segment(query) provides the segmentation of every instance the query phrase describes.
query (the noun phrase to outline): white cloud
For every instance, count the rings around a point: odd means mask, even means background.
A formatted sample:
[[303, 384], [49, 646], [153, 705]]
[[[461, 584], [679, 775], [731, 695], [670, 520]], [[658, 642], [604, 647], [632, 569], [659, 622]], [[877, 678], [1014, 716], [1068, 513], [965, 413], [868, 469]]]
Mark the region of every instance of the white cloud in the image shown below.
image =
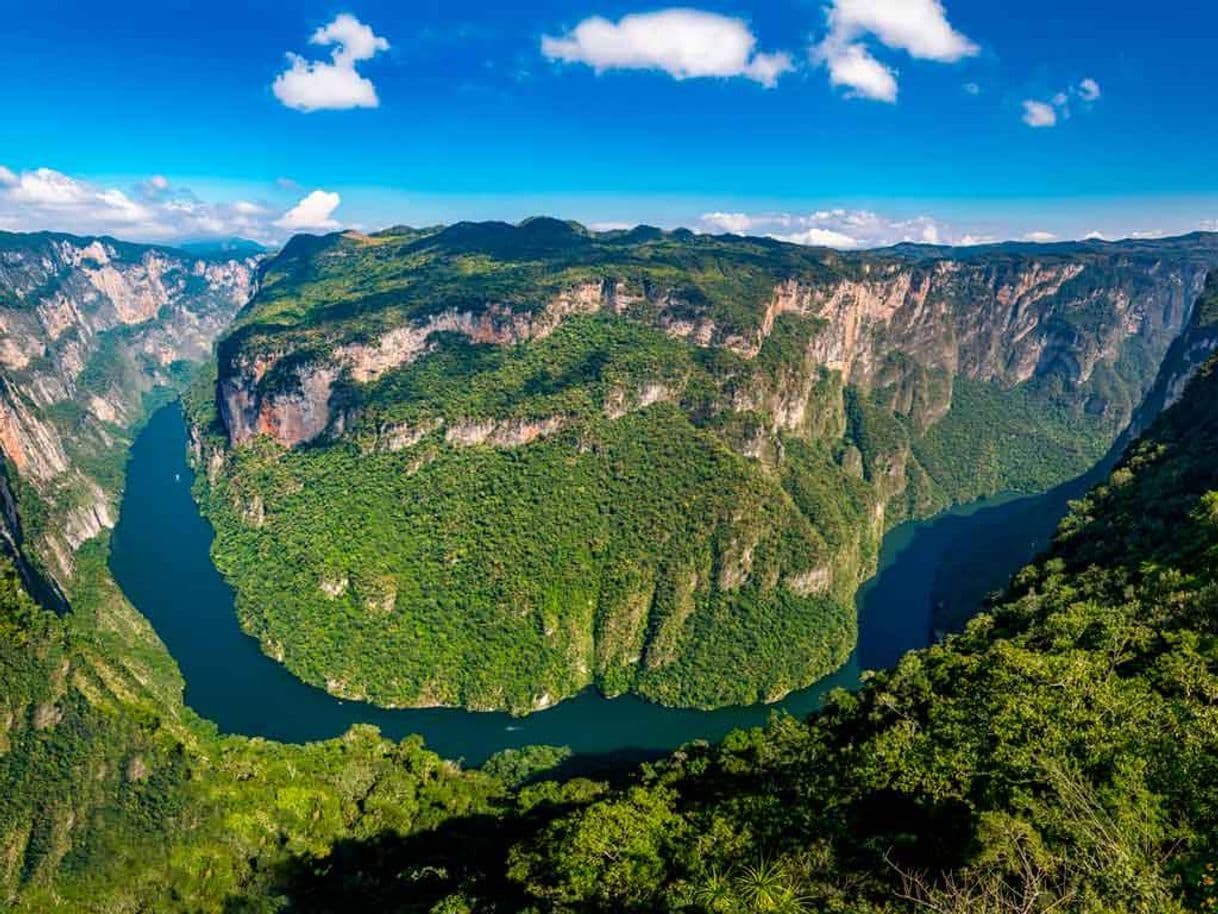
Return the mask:
[[339, 223], [332, 218], [334, 211], [341, 203], [341, 196], [337, 193], [315, 189], [273, 223], [280, 228], [291, 231], [306, 231], [313, 230], [330, 231], [339, 227]]
[[1087, 78], [1065, 90], [1055, 93], [1048, 102], [1029, 99], [1023, 102], [1023, 122], [1029, 126], [1038, 128], [1055, 126], [1060, 119], [1069, 119], [1071, 115], [1071, 100], [1082, 100], [1084, 110], [1089, 110], [1090, 106], [1101, 97], [1101, 91], [1098, 83], [1093, 78]]
[[84, 185], [64, 174], [49, 168], [39, 168], [32, 171], [25, 171], [15, 178], [7, 195], [12, 201], [37, 207], [56, 207], [67, 206], [82, 202], [89, 196], [89, 192]]
[[146, 180], [140, 183], [137, 189], [137, 195], [147, 201], [154, 200], [168, 192], [170, 188], [170, 183], [168, 179], [162, 175], [157, 174], [152, 176]]
[[810, 228], [803, 231], [782, 235], [773, 235], [778, 239], [801, 245], [827, 247], [838, 249], [853, 249], [861, 247], [862, 243], [857, 239], [843, 233], [829, 229], [817, 228]]
[[1036, 243], [1049, 243], [1057, 240], [1058, 236], [1053, 233], [1045, 231], [1032, 231], [1027, 233], [1023, 236], [1023, 240]]
[[1093, 230], [1084, 236], [1084, 240], [1090, 240], [1107, 241], [1108, 239], [1105, 234], [1097, 230]]
[[325, 46], [334, 45], [330, 62], [309, 60], [290, 52], [286, 54], [291, 66], [277, 76], [272, 86], [275, 95], [285, 106], [305, 112], [379, 107], [379, 99], [372, 81], [356, 72], [356, 63], [372, 59], [377, 53], [390, 49], [389, 42], [350, 14], [343, 13], [311, 35], [310, 44]]
[[963, 89], [966, 94], [973, 96], [977, 96], [981, 94], [981, 88], [979, 84], [975, 82], [968, 82], [963, 85]]
[[847, 250], [852, 249], [881, 247], [904, 242], [942, 244], [949, 233], [935, 220], [925, 216], [903, 219], [890, 219], [868, 210], [851, 210], [837, 208], [801, 214], [782, 212], [771, 212], [751, 214], [740, 212], [708, 212], [699, 220], [706, 231], [763, 236], [798, 244], [828, 247]]
[[887, 48], [906, 52], [914, 59], [950, 63], [979, 54], [978, 46], [949, 23], [943, 4], [938, 0], [833, 0], [827, 11], [828, 33], [822, 42], [812, 49], [812, 61], [827, 68], [832, 86], [847, 88], [850, 96], [895, 103], [898, 92], [897, 75], [893, 69], [880, 61], [865, 42], [871, 37]]
[[773, 88], [780, 76], [793, 69], [792, 58], [786, 53], [761, 53], [756, 51], [757, 39], [744, 21], [695, 9], [668, 9], [654, 12], [627, 15], [615, 23], [600, 16], [584, 19], [571, 32], [560, 37], [542, 36], [541, 52], [547, 59], [589, 65], [599, 72], [616, 69], [660, 70], [679, 80], [702, 77], [743, 77]]
[[267, 209], [262, 205], [248, 201], [242, 200], [237, 200], [232, 205], [233, 210], [237, 213], [247, 216], [252, 216], [263, 215], [267, 213]]
[[1199, 226], [1201, 231], [1210, 232], [1218, 232], [1218, 219], [1209, 219], [1207, 220], [1202, 220]]
[[271, 222], [272, 212], [263, 204], [247, 200], [214, 203], [201, 200], [187, 189], [172, 187], [169, 181], [155, 176], [127, 190], [99, 185], [46, 167], [18, 172], [0, 168], [0, 226], [17, 231], [53, 230], [85, 235], [108, 234], [127, 240], [168, 242], [207, 237], [239, 236], [272, 243], [283, 235]]
[[890, 48], [904, 50], [917, 59], [945, 62], [955, 62], [978, 53], [979, 47], [949, 24], [943, 4], [938, 0], [834, 0], [829, 12], [830, 33], [848, 42], [870, 33]]
[[1023, 122], [1032, 128], [1044, 128], [1056, 126], [1058, 119], [1058, 113], [1056, 108], [1049, 104], [1034, 100], [1024, 100], [1023, 105]]
[[701, 216], [701, 221], [705, 224], [726, 233], [735, 234], [743, 234], [749, 231], [754, 225], [754, 218], [744, 213], [722, 212], [711, 212]]
[[852, 44], [825, 56], [825, 64], [829, 70], [830, 81], [833, 86], [846, 88], [848, 97], [858, 97], [891, 103], [896, 103], [899, 90], [895, 72], [881, 63], [862, 44]]

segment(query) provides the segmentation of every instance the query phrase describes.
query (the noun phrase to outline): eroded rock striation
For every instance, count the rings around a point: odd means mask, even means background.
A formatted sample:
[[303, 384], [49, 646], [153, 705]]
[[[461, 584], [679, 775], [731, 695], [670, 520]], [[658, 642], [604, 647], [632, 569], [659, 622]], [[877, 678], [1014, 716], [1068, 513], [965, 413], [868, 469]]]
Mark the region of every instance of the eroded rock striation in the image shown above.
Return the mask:
[[[297, 238], [266, 266], [261, 290], [219, 345], [215, 402], [198, 407], [197, 426], [222, 428], [204, 447], [219, 565], [235, 582], [243, 624], [300, 676], [345, 695], [391, 704], [447, 704], [526, 711], [588, 686], [703, 707], [778, 697], [825, 674], [845, 659], [854, 642], [853, 594], [872, 570], [883, 530], [901, 520], [999, 491], [1040, 491], [1085, 470], [1113, 444], [1149, 392], [1166, 354], [1197, 313], [1194, 305], [1218, 256], [1218, 237], [1203, 235], [1161, 241], [951, 249], [914, 246], [847, 254], [763, 240], [641, 229], [606, 234], [543, 218], [519, 225], [461, 224], [442, 229]], [[303, 565], [249, 574], [251, 549], [273, 565], [282, 554]], [[319, 588], [317, 581], [350, 581], [349, 589]]]
[[143, 396], [156, 386], [179, 380], [183, 366], [209, 357], [215, 338], [251, 296], [257, 282], [255, 258], [206, 259], [168, 248], [48, 233], [28, 234], [0, 233], [0, 448], [9, 467], [46, 507], [30, 545], [51, 576], [64, 583], [71, 575], [75, 550], [116, 522], [118, 492], [114, 490], [130, 428], [144, 413]]

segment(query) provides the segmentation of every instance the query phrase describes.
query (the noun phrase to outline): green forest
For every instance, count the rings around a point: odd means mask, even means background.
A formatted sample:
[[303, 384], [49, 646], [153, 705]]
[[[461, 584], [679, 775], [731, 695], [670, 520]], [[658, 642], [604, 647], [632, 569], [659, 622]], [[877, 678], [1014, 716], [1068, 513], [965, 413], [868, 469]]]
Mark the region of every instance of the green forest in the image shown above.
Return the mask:
[[[1105, 454], [1155, 376], [1160, 345], [1132, 337], [1083, 380], [1056, 368], [1010, 386], [935, 367], [947, 343], [882, 339], [854, 370], [866, 384], [817, 356], [830, 324], [813, 312], [774, 313], [775, 288], [803, 288], [809, 302], [847, 283], [865, 300], [871, 274], [929, 284], [934, 264], [808, 250], [759, 239], [721, 238], [647, 229], [596, 234], [574, 224], [536, 218], [516, 227], [493, 223], [296, 239], [265, 266], [260, 291], [218, 345], [218, 377], [203, 376], [188, 399], [189, 416], [203, 444], [198, 497], [218, 533], [213, 558], [236, 590], [241, 625], [294, 674], [337, 695], [392, 706], [449, 705], [527, 713], [593, 686], [610, 696], [629, 691], [668, 705], [710, 708], [778, 698], [839, 668], [855, 644], [854, 593], [874, 571], [881, 535], [896, 523], [996, 493], [1042, 491], [1085, 471]], [[1141, 283], [1100, 260], [1036, 305], [1072, 334], [1102, 340], [1112, 327], [1089, 310], [1094, 282]], [[994, 252], [982, 271], [953, 279], [927, 301], [966, 323], [988, 284], [1021, 274], [1018, 257]], [[358, 377], [342, 353], [383, 351], [378, 338], [438, 315], [447, 321], [410, 356]], [[282, 414], [286, 426], [328, 416], [322, 434], [288, 447], [265, 433], [234, 444], [229, 436], [243, 409]], [[593, 300], [550, 326], [554, 303]], [[320, 396], [304, 390], [323, 369], [335, 377]], [[673, 327], [711, 327], [701, 343]], [[1048, 255], [1036, 271], [1067, 263]]]
[[362, 728], [329, 742], [299, 747], [219, 735], [183, 707], [173, 664], [103, 573], [104, 544], [83, 556], [71, 614], [62, 618], [32, 604], [10, 572], [2, 578], [0, 813], [4, 892], [17, 911], [105, 911], [734, 912], [1181, 912], [1213, 909], [1218, 805], [1218, 462], [1218, 366], [1211, 362], [1123, 458], [1108, 480], [1072, 506], [1051, 547], [959, 634], [906, 658], [804, 722], [777, 715], [767, 728], [733, 734], [721, 746], [691, 745], [660, 761], [601, 780], [561, 777], [564, 754], [554, 748], [506, 753], [473, 772], [440, 760], [411, 738], [395, 745]]

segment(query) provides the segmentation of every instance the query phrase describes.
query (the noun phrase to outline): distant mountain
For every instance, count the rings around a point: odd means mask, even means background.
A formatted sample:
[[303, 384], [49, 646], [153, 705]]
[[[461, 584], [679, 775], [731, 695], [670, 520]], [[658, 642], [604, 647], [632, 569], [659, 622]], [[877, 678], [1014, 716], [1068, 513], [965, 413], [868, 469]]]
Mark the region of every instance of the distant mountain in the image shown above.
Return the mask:
[[236, 587], [243, 625], [298, 675], [341, 695], [395, 705], [453, 704], [527, 712], [594, 685], [611, 695], [630, 690], [667, 704], [709, 707], [774, 698], [820, 678], [844, 661], [855, 642], [855, 589], [873, 572], [880, 536], [893, 523], [1000, 491], [1041, 491], [1086, 469], [1111, 446], [1139, 405], [1218, 256], [1218, 236], [1150, 242], [838, 253], [768, 240], [639, 229], [599, 234], [573, 223], [539, 217], [522, 223], [460, 223], [439, 229], [297, 237], [264, 266], [260, 291], [219, 346], [218, 382], [194, 410], [210, 471], [206, 507], [217, 530], [216, 560]]
[[173, 247], [196, 256], [210, 258], [251, 257], [267, 253], [271, 249], [257, 241], [235, 237], [228, 238], [214, 238], [193, 240], [176, 243]]

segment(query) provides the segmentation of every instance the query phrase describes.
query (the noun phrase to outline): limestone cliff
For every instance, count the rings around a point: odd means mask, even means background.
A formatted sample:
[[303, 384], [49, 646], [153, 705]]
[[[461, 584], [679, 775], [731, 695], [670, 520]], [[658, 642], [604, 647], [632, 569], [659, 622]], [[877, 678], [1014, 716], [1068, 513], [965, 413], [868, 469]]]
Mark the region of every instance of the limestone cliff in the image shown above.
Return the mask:
[[846, 254], [752, 239], [649, 230], [597, 233], [551, 219], [515, 225], [465, 224], [431, 231], [297, 238], [266, 266], [260, 291], [219, 345], [215, 401], [196, 407], [204, 506], [217, 530], [216, 565], [234, 582], [243, 626], [295, 674], [342, 695], [387, 704], [447, 704], [526, 711], [594, 684], [610, 695], [632, 690], [661, 702], [709, 707], [776, 697], [826, 674], [846, 658], [855, 636], [855, 590], [874, 570], [879, 537], [895, 522], [999, 491], [1043, 491], [1089, 468], [1112, 445], [1150, 389], [1165, 354], [1190, 320], [1207, 272], [1218, 263], [1218, 236], [1124, 243], [946, 249], [919, 247]]
[[[889, 254], [815, 255], [797, 276], [782, 262], [769, 269], [774, 278], [746, 307], [747, 322], [725, 322], [681, 273], [668, 286], [609, 261], [597, 271], [603, 274], [550, 291], [540, 307], [533, 296], [514, 302], [454, 295], [467, 303], [404, 318], [378, 330], [346, 319], [319, 326], [301, 350], [292, 345], [290, 332], [243, 340], [222, 364], [218, 400], [231, 443], [240, 444], [261, 433], [290, 448], [351, 427], [351, 419], [332, 403], [336, 383], [362, 387], [410, 365], [434, 349], [438, 338], [456, 334], [472, 343], [506, 347], [544, 338], [575, 315], [604, 314], [650, 325], [701, 348], [722, 348], [750, 362], [756, 359], [784, 315], [814, 322], [817, 330], [807, 338], [797, 374], [775, 384], [754, 383], [734, 393], [734, 410], [752, 411], [765, 403], [779, 430], [794, 431], [803, 423], [811, 394], [806, 387], [819, 369], [838, 374], [845, 385], [882, 393], [892, 411], [925, 429], [949, 413], [953, 378], [962, 377], [1010, 389], [1040, 377], [1054, 376], [1070, 390], [1085, 391], [1098, 368], [1119, 368], [1130, 340], [1145, 348], [1147, 364], [1156, 364], [1183, 327], [1211, 264], [1218, 262], [1218, 243], [1200, 245], [1054, 246]], [[1117, 399], [1096, 393], [1087, 409], [1112, 413], [1116, 424], [1127, 422], [1146, 388], [1138, 382]], [[458, 425], [470, 417], [445, 417]]]
[[29, 545], [51, 575], [62, 582], [70, 578], [76, 548], [116, 522], [118, 480], [130, 429], [144, 414], [143, 397], [156, 386], [180, 380], [184, 366], [208, 357], [215, 338], [252, 294], [256, 280], [256, 260], [199, 258], [168, 248], [65, 235], [0, 233], [0, 451], [18, 479], [44, 506]]

